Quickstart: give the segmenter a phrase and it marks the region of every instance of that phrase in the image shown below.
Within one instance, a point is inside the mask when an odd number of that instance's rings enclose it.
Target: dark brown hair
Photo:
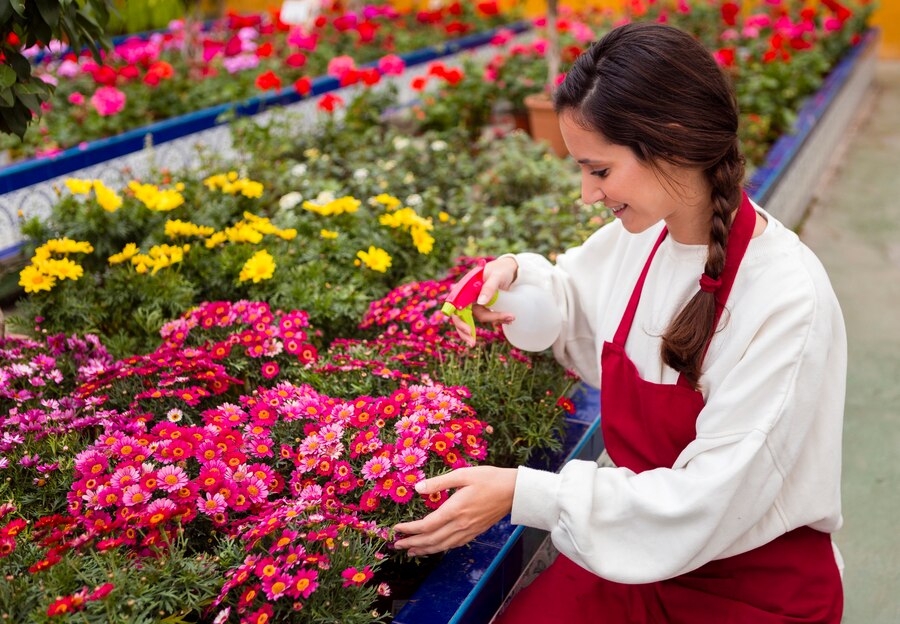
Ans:
[[[738,142],[738,107],[730,79],[721,71],[708,51],[691,36],[676,28],[656,23],[633,23],[616,28],[595,43],[577,59],[555,95],[556,111],[574,113],[573,118],[587,129],[598,131],[612,143],[629,147],[637,157],[661,175],[660,162],[702,169],[711,188],[712,213],[705,274],[717,280],[724,269],[726,245],[732,216],[740,204],[744,165]],[[662,359],[666,364],[682,373],[694,388],[698,387],[702,359],[712,334],[716,310],[715,294],[700,290],[684,307],[662,336]]]

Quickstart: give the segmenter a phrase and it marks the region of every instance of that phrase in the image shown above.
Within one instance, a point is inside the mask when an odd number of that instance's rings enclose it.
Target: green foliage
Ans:
[[[59,621],[59,617],[48,617],[47,608],[57,597],[71,595],[86,587],[90,591],[106,583],[113,583],[114,589],[104,599],[88,602],[85,609],[70,617],[75,621],[91,623],[130,622],[135,624],[195,622],[219,592],[225,570],[244,557],[242,547],[226,539],[210,538],[210,553],[191,553],[195,546],[187,539],[180,536],[156,551],[156,556],[142,558],[138,566],[136,560],[119,549],[65,553],[61,562],[34,577],[27,568],[43,555],[31,540],[20,539],[18,547],[9,558],[0,559],[0,573],[6,580],[0,586],[0,621],[41,623]]]
[[[49,101],[55,88],[33,75],[30,62],[19,50],[19,44],[29,48],[38,43],[48,43],[53,39],[63,40],[75,49],[87,46],[99,61],[99,50],[111,47],[104,30],[113,7],[112,0],[36,0],[30,3],[23,0],[0,0],[0,56],[4,61],[0,68],[0,133],[14,134],[22,139],[34,116],[41,116],[41,103]]]

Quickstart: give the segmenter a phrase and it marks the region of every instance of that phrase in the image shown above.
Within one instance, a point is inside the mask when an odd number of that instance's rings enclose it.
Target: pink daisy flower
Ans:
[[[367,480],[375,480],[384,476],[390,468],[390,463],[388,459],[381,457],[374,457],[365,463],[362,469],[362,475]]]
[[[287,591],[292,580],[291,576],[283,574],[278,574],[265,579],[262,584],[263,590],[270,601],[274,601],[283,596]]]
[[[275,361],[264,362],[261,368],[261,372],[263,377],[267,379],[270,379],[278,375],[279,371],[280,371],[279,366]]]
[[[350,567],[344,570],[341,575],[345,580],[342,587],[355,586],[360,586],[364,584],[374,576],[369,566],[364,567],[361,571],[354,567]]]
[[[213,494],[208,492],[205,497],[201,496],[197,497],[197,506],[199,511],[209,516],[224,512],[226,508],[226,502],[224,497],[218,493]]]
[[[130,507],[143,504],[147,502],[149,496],[138,483],[126,487],[123,492],[122,498],[123,504]]]
[[[412,498],[414,493],[414,489],[408,486],[400,479],[396,479],[394,482],[392,487],[389,492],[390,497],[397,503],[404,503],[409,502]]]
[[[318,585],[316,581],[318,573],[316,570],[300,569],[297,573],[292,576],[289,589],[289,595],[295,598],[301,598],[305,599],[309,597],[311,593],[317,589]]]
[[[394,455],[393,460],[394,465],[402,471],[412,470],[419,467],[424,464],[427,458],[425,451],[416,447],[403,449]]]

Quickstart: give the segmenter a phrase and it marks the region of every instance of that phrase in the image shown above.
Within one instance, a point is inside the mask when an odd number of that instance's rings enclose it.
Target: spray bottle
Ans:
[[[527,351],[542,351],[550,347],[559,335],[562,322],[561,316],[551,294],[540,288],[527,284],[514,285],[510,290],[498,290],[486,307],[513,314],[514,318],[512,322],[502,325],[502,330],[507,339],[514,347]],[[472,336],[476,336],[472,308],[484,284],[484,261],[480,261],[478,265],[464,276],[453,286],[442,307],[442,311],[449,316],[457,315],[470,327]]]

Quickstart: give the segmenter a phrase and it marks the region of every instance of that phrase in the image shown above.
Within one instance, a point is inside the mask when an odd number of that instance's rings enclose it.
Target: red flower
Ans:
[[[377,24],[367,21],[358,24],[356,29],[358,33],[360,42],[363,43],[371,42],[374,38],[376,32],[378,28]]]
[[[350,68],[343,72],[340,77],[340,86],[343,87],[349,86],[355,84],[360,80],[361,76],[361,72],[355,69]]]
[[[343,99],[330,93],[326,93],[320,100],[317,105],[319,109],[327,112],[332,113],[339,107],[344,105]]]
[[[453,68],[446,70],[443,77],[449,84],[454,85],[458,84],[464,77],[464,73],[460,69],[456,68]]]
[[[719,64],[724,67],[731,67],[734,65],[735,57],[735,52],[734,48],[724,48],[714,52],[714,57]]]
[[[16,34],[11,32],[7,37],[7,42],[10,46],[15,47],[20,45],[20,39]]]
[[[47,615],[51,617],[59,615],[64,615],[72,612],[76,610],[72,596],[65,596],[67,597],[60,598],[53,602],[48,608]]]
[[[476,10],[480,13],[486,16],[493,16],[499,14],[499,6],[497,0],[491,0],[487,1],[479,2],[476,6]]]
[[[305,64],[307,59],[305,55],[301,53],[294,53],[285,58],[285,63],[292,67],[300,67]]]
[[[225,56],[230,57],[235,56],[241,52],[243,45],[241,39],[235,35],[225,44],[224,52]]]
[[[140,75],[140,71],[135,65],[129,64],[119,68],[118,75],[128,80],[134,79]]]
[[[563,408],[568,414],[574,414],[576,410],[573,402],[569,399],[565,397],[562,397],[557,401],[556,405]]]
[[[736,18],[740,11],[740,7],[734,2],[724,2],[721,7],[721,13],[723,21],[729,26],[736,26]]]
[[[328,21],[327,19],[324,15],[320,15],[315,19],[314,23],[315,27],[320,29],[327,25]]]
[[[282,85],[281,79],[272,71],[268,70],[256,78],[255,84],[257,88],[263,91],[274,90],[280,89]]]
[[[360,73],[362,80],[367,86],[372,86],[378,83],[381,79],[381,75],[379,71],[375,68],[370,68]]]
[[[92,72],[93,78],[97,84],[109,86],[114,86],[116,83],[118,74],[115,70],[108,66],[101,66]]]
[[[263,364],[262,367],[262,374],[265,379],[270,379],[278,375],[279,371],[279,367],[277,362],[271,361]]]
[[[426,76],[420,76],[413,78],[410,85],[412,89],[416,91],[420,91],[424,90],[427,85],[428,79]]]
[[[105,583],[105,584],[95,589],[85,600],[91,601],[100,600],[106,596],[114,589],[114,585],[111,583]]]
[[[311,91],[312,86],[311,81],[308,77],[301,77],[294,82],[294,89],[302,96],[308,95]]]
[[[267,42],[257,47],[255,53],[257,57],[262,58],[268,57],[272,55],[273,51],[273,45],[269,42]]]

